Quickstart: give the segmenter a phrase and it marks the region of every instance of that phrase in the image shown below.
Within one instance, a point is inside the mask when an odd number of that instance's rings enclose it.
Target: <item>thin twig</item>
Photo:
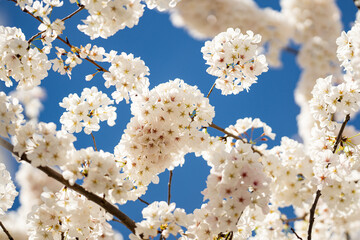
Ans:
[[[293,227],[291,227],[291,230],[299,240],[303,240],[295,231]]]
[[[28,41],[28,45],[30,46],[30,43],[37,37],[44,33],[46,30],[39,32],[31,37]]]
[[[99,151],[97,149],[97,147],[94,135],[93,134],[92,132],[91,135],[94,143],[94,147],[95,151]]]
[[[350,120],[350,115],[348,115],[350,114],[346,115],[345,119],[341,126],[340,130],[336,139],[336,141],[334,145],[333,153],[335,153],[340,142],[341,142],[342,138],[342,134],[348,121]]]
[[[64,22],[66,20],[70,18],[85,8],[85,6],[84,5],[80,5],[78,9],[72,13],[60,20]]]
[[[138,200],[147,205],[149,205],[151,204],[139,197]]]
[[[305,219],[307,215],[307,214],[307,213],[303,215],[305,216],[300,217],[287,219],[283,219],[282,221],[287,224],[287,223],[301,220],[305,220]]]
[[[14,239],[9,232],[5,227],[1,221],[0,220],[0,225],[2,229],[7,236],[9,240],[14,240]]]
[[[43,172],[50,177],[54,179],[71,189],[86,197],[89,200],[95,203],[120,220],[131,232],[135,233],[135,229],[136,227],[135,222],[124,213],[117,208],[117,206],[113,205],[103,198],[93,193],[88,191],[81,186],[77,184],[71,185],[61,174],[49,167],[39,166],[37,168]],[[21,160],[31,164],[31,161],[28,159],[26,154],[24,154],[20,157],[17,152],[14,152],[14,146],[2,138],[0,138],[0,145],[12,153],[16,156],[21,158],[20,159]]]
[[[296,49],[292,48],[288,46],[284,48],[284,50],[295,55],[296,55],[300,52]]]
[[[168,190],[168,197],[167,202],[169,206],[171,199],[171,187],[172,181],[173,171],[171,170],[169,171],[169,175]]]
[[[210,98],[209,97],[213,90],[216,84],[216,81],[212,86],[207,95],[206,98]]]
[[[235,135],[229,132],[213,123],[212,123],[208,125],[210,126],[208,127],[211,127],[226,134],[227,135],[235,139],[242,141],[244,143],[251,144],[247,142],[238,136]],[[251,145],[251,149],[254,150],[252,151],[257,153],[261,156],[263,156],[263,153],[262,153],[256,149],[252,146]]]
[[[321,191],[319,190],[317,190],[315,199],[310,210],[309,224],[308,233],[308,238],[306,239],[311,240],[312,230],[315,218],[314,216],[315,214],[316,206],[321,195]]]
[[[349,232],[345,232],[346,240],[351,240],[351,236],[350,236]]]

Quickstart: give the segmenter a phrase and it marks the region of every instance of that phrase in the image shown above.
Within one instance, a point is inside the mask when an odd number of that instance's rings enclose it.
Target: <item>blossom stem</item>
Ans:
[[[341,126],[340,130],[336,139],[336,141],[334,145],[333,153],[335,153],[340,142],[341,142],[342,138],[342,134],[348,121],[350,120],[350,115],[348,115],[350,114],[346,115],[345,119]]]
[[[91,135],[94,143],[94,147],[95,151],[99,151],[97,149],[97,147],[94,135],[93,134],[92,132]]]
[[[0,225],[2,229],[7,236],[9,240],[14,240],[14,239],[9,232],[5,227],[1,221],[0,220]]]
[[[71,189],[86,197],[89,200],[95,203],[111,214],[115,217],[119,219],[122,223],[124,225],[133,233],[135,233],[135,229],[136,227],[135,222],[124,213],[117,208],[117,206],[113,205],[103,198],[93,193],[88,191],[83,187],[77,184],[71,185],[61,174],[49,167],[45,166],[38,166],[37,168],[43,172],[48,176],[54,179]],[[31,164],[31,161],[28,159],[26,153],[19,157],[19,154],[13,150],[14,146],[10,143],[2,138],[0,138],[0,145],[12,153],[16,156],[20,158],[20,160]]]
[[[169,206],[171,199],[171,187],[172,181],[173,171],[171,170],[169,171],[169,175],[168,190],[168,197],[167,202]]]
[[[30,48],[30,43],[37,37],[41,35],[41,34],[45,32],[45,30],[40,32],[39,32],[31,37],[28,41],[28,44]]]
[[[295,49],[288,46],[284,48],[284,50],[295,55],[296,55],[300,52],[299,51]]]
[[[139,197],[138,200],[147,205],[149,205],[151,204]]]
[[[206,98],[210,98],[209,97],[213,90],[216,84],[216,81],[212,86],[208,93]]]
[[[293,227],[291,227],[291,230],[299,240],[303,240],[295,231]]]
[[[79,8],[75,11],[62,19],[60,20],[64,22],[66,20],[72,17],[79,12],[85,8],[85,6],[83,5],[79,5]]]
[[[314,216],[315,214],[316,206],[321,195],[321,191],[319,190],[317,190],[315,199],[310,210],[309,224],[308,231],[308,238],[306,239],[311,240],[312,230],[315,218]]]

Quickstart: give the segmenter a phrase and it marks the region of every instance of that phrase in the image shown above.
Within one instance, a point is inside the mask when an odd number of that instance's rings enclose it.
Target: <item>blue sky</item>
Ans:
[[[135,57],[140,57],[150,69],[150,88],[172,79],[180,78],[190,85],[197,85],[202,92],[206,95],[216,78],[207,74],[205,62],[200,51],[205,41],[195,40],[183,29],[173,27],[168,14],[146,9],[138,25],[131,29],[126,29],[107,39],[100,39],[93,41],[76,29],[76,25],[80,23],[80,19],[86,19],[86,11],[81,12],[72,19],[66,22],[66,30],[63,36],[68,36],[71,43],[76,46],[85,45],[89,43],[104,47],[108,53],[112,49],[120,52],[133,53]],[[283,66],[278,69],[271,69],[260,76],[257,84],[252,85],[249,92],[244,91],[237,95],[222,96],[216,88],[210,96],[210,102],[215,108],[216,115],[213,122],[224,128],[235,123],[237,119],[246,117],[259,118],[270,126],[277,135],[275,141],[268,142],[269,146],[278,145],[282,136],[296,137],[297,133],[296,115],[300,112],[294,101],[293,93],[299,77],[300,71],[296,64],[295,55],[283,51],[282,58]],[[104,81],[99,74],[90,82],[85,81],[85,75],[96,72],[95,67],[89,63],[85,62],[73,70],[71,81],[66,76],[55,73],[50,73],[48,78],[42,81],[42,85],[47,91],[47,97],[43,102],[45,107],[40,116],[40,121],[49,122],[54,122],[60,127],[58,120],[64,110],[58,104],[66,96],[71,93],[81,93],[83,87],[97,86],[99,90],[110,94],[114,89],[107,90],[104,86]],[[177,168],[174,172],[172,198],[176,203],[178,207],[184,208],[189,213],[201,206],[202,196],[200,192],[205,188],[205,182],[209,169],[204,160],[190,155],[182,168]],[[98,148],[112,152],[114,147],[118,144],[124,129],[131,117],[129,106],[122,101],[117,107],[118,118],[114,127],[110,127],[105,123],[101,125],[101,131],[94,133]],[[0,0],[0,20],[5,26],[20,27],[28,39],[37,32],[38,22],[23,12],[11,2],[6,0]],[[157,185],[151,185],[147,194],[143,198],[149,201],[166,201],[168,172],[160,174],[161,182]],[[349,30],[350,24],[355,18],[356,9],[351,0],[337,0],[338,5],[341,9],[344,29]],[[144,207],[143,203],[131,203],[119,208],[136,220],[142,220],[139,206]],[[76,9],[76,5],[69,5],[66,0],[66,7],[54,10],[52,19],[64,17]],[[75,145],[79,148],[92,146],[92,140],[90,136],[82,133],[76,134],[78,141]],[[258,0],[258,4],[262,7],[266,6],[279,9],[279,2],[274,0]],[[124,233],[125,239],[129,233],[116,222],[115,227]],[[7,92],[11,91],[0,81],[0,89]],[[68,49],[62,43],[56,42],[61,47]]]

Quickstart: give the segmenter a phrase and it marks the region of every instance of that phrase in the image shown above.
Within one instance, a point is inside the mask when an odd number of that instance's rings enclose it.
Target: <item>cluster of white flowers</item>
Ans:
[[[341,36],[337,40],[338,47],[337,51],[337,55],[339,59],[346,71],[350,72],[353,77],[359,82],[360,76],[360,68],[359,70],[360,62],[360,22],[356,21],[352,29],[347,32],[342,32]]]
[[[10,174],[6,169],[5,165],[2,163],[0,163],[0,217],[2,217],[8,209],[12,207],[15,198],[18,194],[18,192],[16,191],[14,183],[12,182]]]
[[[100,129],[99,122],[102,121],[107,121],[109,126],[113,126],[117,117],[116,110],[115,106],[108,106],[113,103],[113,101],[95,87],[90,88],[92,89],[86,88],[84,89],[80,97],[76,94],[70,94],[67,98],[66,96],[60,104],[61,107],[66,108],[67,112],[64,112],[60,118],[60,122],[63,128],[64,129],[71,133],[75,132],[77,133],[82,131],[83,126],[85,134],[90,134],[94,131],[98,131]]]
[[[125,130],[121,140],[115,149],[115,155],[117,159],[125,164],[124,171],[130,179],[136,181],[137,187],[146,186],[152,181],[157,182],[157,175],[167,169],[172,169],[185,161],[183,157],[188,152],[200,152],[209,141],[208,135],[201,131],[199,131],[202,126],[206,126],[211,122],[214,115],[214,108],[209,104],[209,100],[195,87],[189,86],[179,79],[159,85],[146,94],[135,99],[131,107],[133,117]]]
[[[235,136],[239,136],[243,138],[243,139],[248,138],[250,138],[246,141],[254,145],[257,141],[264,141],[268,140],[265,137],[265,136],[273,140],[275,139],[275,135],[272,131],[271,127],[269,126],[258,118],[253,119],[251,118],[246,118],[242,119],[238,119],[235,125],[231,125],[225,130],[227,131],[235,135]],[[253,130],[258,128],[262,128],[263,130],[260,136],[255,139],[253,139]],[[251,129],[251,131],[250,135],[246,132],[250,129]]]
[[[164,238],[168,238],[171,233],[175,238],[178,234],[182,235],[184,233],[182,227],[185,227],[189,224],[190,220],[189,216],[185,213],[184,209],[176,208],[176,204],[172,202],[169,206],[166,202],[158,202],[156,201],[151,204],[142,210],[142,216],[146,219],[136,224],[136,235],[132,234],[130,235],[130,239],[132,240],[149,239],[157,236],[159,231]]]
[[[340,34],[341,26],[340,12],[334,0],[303,0],[299,1],[295,0],[281,0],[282,13],[286,17],[286,21],[290,23],[294,29],[294,34],[293,38],[297,43],[302,44],[297,57],[297,61],[302,71],[295,93],[295,97],[296,103],[300,106],[301,110],[298,120],[299,134],[302,138],[305,144],[310,144],[311,140],[311,129],[314,123],[312,118],[308,101],[312,99],[311,91],[315,84],[316,79],[320,78],[324,78],[329,75],[334,75],[336,79],[340,77],[341,71],[336,54],[336,45],[335,41]]]
[[[133,185],[124,175],[120,173],[121,168],[115,160],[113,155],[109,153],[101,151],[95,151],[91,148],[83,149],[73,152],[69,160],[65,165],[61,167],[63,171],[63,175],[65,179],[69,180],[70,184],[74,184],[77,179],[82,179],[83,183],[82,186],[86,189],[95,193],[111,201],[111,202],[123,204],[130,200],[135,200],[139,197],[131,191],[133,189]]]
[[[34,167],[41,166],[46,166],[63,165],[70,160],[69,159],[70,154],[74,149],[73,142],[77,139],[73,136],[65,131],[56,131],[56,125],[53,123],[42,123],[28,122],[24,125],[20,126],[17,130],[13,140],[14,144],[14,151],[18,153],[20,157],[24,153],[26,153],[28,159]]]
[[[312,201],[314,189],[314,186],[311,181],[313,174],[312,168],[314,164],[310,158],[306,153],[303,145],[294,140],[284,137],[281,140],[281,145],[273,148],[268,156],[262,159],[265,172],[273,179],[270,184],[271,194],[271,202],[279,207],[285,207],[291,205],[301,207],[305,203],[309,204],[309,201]]]
[[[246,35],[242,34],[239,29],[234,29],[230,28],[226,31],[219,34],[211,41],[207,41],[201,50],[207,65],[211,66],[206,70],[209,74],[219,77],[216,81],[216,88],[221,89],[223,95],[232,94],[237,94],[245,89],[248,91],[251,85],[256,82],[258,75],[268,70],[265,56],[258,53],[258,44],[261,40],[261,35],[254,35],[252,31],[247,31]]]
[[[116,91],[112,93],[112,98],[116,100],[116,103],[118,103],[124,99],[125,99],[128,104],[129,100],[129,96],[140,94],[141,95],[148,91],[149,83],[149,79],[145,76],[149,75],[149,70],[143,61],[139,58],[134,58],[133,54],[128,55],[123,52],[118,56],[116,51],[111,51],[107,56],[106,60],[112,63],[110,69],[109,67],[109,72],[105,72],[103,76],[105,80],[105,85],[108,89],[111,85],[116,87]]]
[[[58,72],[62,75],[67,74],[70,79],[71,75],[71,72],[74,67],[82,63],[82,59],[75,53],[71,52],[67,52],[65,49],[57,47],[54,48],[58,51],[56,52],[57,58],[50,60],[50,61],[53,65],[52,67],[53,71]],[[66,60],[64,61],[61,56],[66,56]]]
[[[267,51],[266,56],[270,65],[277,66],[282,65],[279,59],[280,52],[287,44],[289,39],[293,32],[293,28],[282,13],[268,8],[262,9],[258,7],[255,1],[251,0],[182,0],[171,12],[171,20],[175,26],[187,28],[192,35],[197,38],[212,38],[221,32],[226,31],[228,27],[239,28],[245,30],[251,30],[261,35],[263,40],[262,44],[267,44]]]
[[[113,35],[118,31],[127,27],[131,28],[138,23],[139,19],[143,14],[144,9],[144,5],[138,0],[115,0],[95,1],[91,1],[81,0],[80,4],[84,5],[88,11],[90,15],[83,21],[84,25],[78,25],[78,29],[83,32],[87,35],[92,39],[100,37],[105,38],[109,37]],[[73,4],[76,0],[70,0]]]
[[[37,48],[28,48],[28,43],[25,39],[24,35],[20,29],[0,26],[0,79],[5,82],[5,86],[9,87],[13,85],[10,77],[14,79],[18,84],[18,88],[30,89],[36,86],[40,85],[41,80],[48,76],[48,71],[51,67],[51,63],[48,59],[46,54],[42,52]]]
[[[238,228],[237,224],[242,212],[249,206],[253,208],[257,205],[266,213],[269,211],[268,205],[270,196],[269,187],[270,180],[263,172],[263,166],[259,161],[260,155],[252,150],[250,144],[238,140],[234,147],[230,140],[227,144],[221,141],[215,141],[212,145],[210,149],[202,154],[204,158],[212,168],[207,179],[207,188],[202,192],[205,200],[209,198],[209,202],[201,209],[203,220],[198,216],[194,222],[195,226],[189,227],[188,232],[202,239],[211,239],[216,236],[221,232],[237,232]],[[202,233],[206,232],[206,228],[210,231],[207,238],[201,238]],[[196,223],[201,220],[201,224]]]
[[[155,8],[160,11],[164,11],[170,9],[170,8],[174,8],[177,4],[177,3],[181,1],[182,0],[145,0],[145,4],[146,3],[148,8],[150,9],[154,9]]]
[[[24,120],[24,119],[23,113],[22,115],[23,109],[19,102],[16,98],[8,97],[4,92],[0,92],[0,136],[7,138],[10,135],[14,135],[16,130],[17,129],[18,129]]]
[[[21,104],[25,105],[24,106],[26,116],[31,119],[37,119],[41,110],[42,110],[43,106],[40,100],[44,98],[45,98],[46,94],[45,89],[38,86],[36,87],[35,87],[30,90],[17,89],[17,90],[10,93],[10,97],[11,96],[19,100]]]
[[[43,204],[35,208],[28,216],[29,232],[29,239],[77,239],[81,240],[92,239],[112,239],[113,233],[111,225],[106,222],[109,218],[104,209],[75,192],[64,187],[60,192],[55,193],[49,192],[43,192],[42,196]]]
[[[360,102],[359,86],[356,82],[350,81],[334,86],[332,84],[332,76],[329,76],[325,78],[319,78],[316,83],[312,92],[313,96],[312,100],[310,102],[311,111],[315,120],[319,121],[321,129],[322,128],[326,127],[330,130],[334,130],[337,124],[334,120],[333,114],[338,113],[345,115],[348,114],[353,114],[359,110]]]

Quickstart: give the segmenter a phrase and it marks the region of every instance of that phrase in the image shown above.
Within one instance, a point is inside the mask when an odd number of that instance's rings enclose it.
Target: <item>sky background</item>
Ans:
[[[89,43],[104,47],[107,52],[114,50],[127,53],[133,53],[135,57],[140,57],[150,69],[150,89],[160,84],[176,78],[180,78],[190,85],[197,85],[202,92],[206,95],[216,78],[206,73],[207,66],[200,50],[204,43],[191,37],[186,30],[174,27],[170,21],[168,14],[146,9],[143,16],[140,20],[138,25],[131,29],[126,29],[107,39],[98,39],[92,42],[89,37],[78,31],[76,27],[87,16],[87,12],[83,11],[66,22],[66,29],[62,37],[68,36],[70,43],[76,46],[85,45]],[[286,136],[297,139],[297,128],[296,117],[299,112],[299,107],[295,104],[293,93],[299,77],[300,71],[296,64],[295,55],[284,51],[282,57],[283,67],[276,69],[270,68],[268,72],[261,75],[257,83],[252,85],[249,92],[244,91],[237,95],[222,96],[220,90],[214,89],[210,97],[210,102],[215,108],[216,115],[213,122],[224,128],[235,123],[237,119],[246,117],[259,118],[270,126],[276,134],[276,139],[267,143],[271,147],[280,143],[281,137]],[[47,98],[43,101],[44,109],[40,115],[40,121],[47,122],[55,122],[60,129],[59,119],[64,111],[59,105],[63,98],[74,92],[80,95],[83,88],[95,86],[100,90],[110,95],[114,88],[106,89],[100,73],[90,82],[85,82],[85,75],[95,73],[95,67],[84,60],[82,65],[73,69],[71,80],[66,76],[50,71],[48,77],[42,81],[42,86],[46,88]],[[205,161],[190,154],[186,159],[185,165],[174,170],[172,190],[172,201],[176,202],[177,207],[184,208],[188,214],[196,208],[200,208],[202,201],[201,191],[205,188],[209,168]],[[115,126],[110,127],[105,123],[101,124],[100,132],[94,132],[98,149],[111,152],[120,140],[124,129],[131,118],[130,105],[123,102],[116,105],[118,114]],[[21,28],[27,39],[38,32],[38,21],[26,14],[22,13],[14,3],[6,0],[0,0],[0,20],[2,25]],[[156,201],[167,201],[167,184],[169,172],[160,174],[160,185],[150,185],[148,193],[142,198],[149,202]],[[349,30],[355,18],[356,9],[352,0],[338,0],[337,3],[341,10],[344,30]],[[141,208],[146,206],[142,203],[135,202],[119,208],[136,221],[141,221]],[[75,144],[78,149],[93,146],[92,137],[82,132],[74,135],[79,139]],[[51,19],[62,18],[75,10],[77,6],[71,5],[65,0],[65,7],[53,11]],[[271,7],[275,9],[280,9],[278,0],[258,0],[257,3],[262,7]],[[125,240],[130,232],[115,222],[114,227],[123,233]],[[14,89],[5,89],[4,83],[0,81],[0,90],[8,92]],[[59,42],[53,43],[68,50],[65,45]],[[214,134],[223,135],[219,132],[213,131]],[[105,67],[109,65],[100,64]]]

